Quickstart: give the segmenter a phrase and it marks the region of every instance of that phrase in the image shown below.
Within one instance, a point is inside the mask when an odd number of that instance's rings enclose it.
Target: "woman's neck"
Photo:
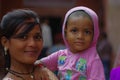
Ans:
[[[6,69],[8,72],[9,73],[5,76],[8,77],[13,78],[15,80],[34,80],[34,66],[35,65],[31,64],[20,63],[14,60],[15,61],[11,61],[11,63],[10,68],[6,68]]]
[[[20,73],[31,73],[34,67],[34,66],[35,65],[31,64],[20,63],[14,60],[15,61],[11,61],[10,69]]]

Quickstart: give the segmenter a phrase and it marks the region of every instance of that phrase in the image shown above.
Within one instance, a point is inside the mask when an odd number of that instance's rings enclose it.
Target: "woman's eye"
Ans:
[[[42,35],[35,35],[34,38],[36,40],[41,40],[42,39]]]
[[[28,36],[26,35],[22,35],[17,38],[21,39],[27,39]]]
[[[20,39],[24,40],[28,38],[28,35],[18,34],[20,35],[16,35],[12,37],[16,39]]]

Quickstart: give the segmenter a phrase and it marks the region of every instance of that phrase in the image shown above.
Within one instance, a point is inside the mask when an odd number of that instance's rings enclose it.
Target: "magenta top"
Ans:
[[[105,80],[103,65],[99,57],[96,49],[96,45],[99,34],[98,18],[95,12],[92,10],[86,7],[80,6],[78,7],[76,7],[71,9],[66,13],[64,21],[62,30],[62,34],[65,44],[67,48],[68,49],[61,50],[51,54],[51,55],[40,60],[49,68],[49,69],[55,71],[53,70],[58,70],[58,75],[60,79],[61,80]],[[65,34],[64,32],[66,21],[68,17],[72,12],[73,12],[78,10],[83,10],[90,15],[92,20],[93,20],[94,28],[94,35],[93,40],[90,46],[87,50],[80,52],[79,52],[76,54],[72,53],[69,49],[69,45],[66,40],[64,34]]]
[[[111,71],[110,76],[110,80],[120,80],[120,67],[115,67],[117,68],[113,68]]]

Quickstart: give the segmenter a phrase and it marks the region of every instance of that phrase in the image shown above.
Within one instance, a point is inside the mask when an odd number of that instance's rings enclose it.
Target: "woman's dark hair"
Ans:
[[[34,22],[39,24],[39,18],[36,13],[30,10],[17,9],[19,10],[15,10],[11,12],[10,12],[3,16],[0,27],[1,29],[1,36],[0,37],[3,36],[4,36],[9,39],[9,37],[10,39],[12,35],[15,34],[16,30],[23,25],[24,25],[24,21],[31,19],[34,19],[36,21]]]
[[[40,26],[39,18],[37,14],[33,11],[28,9],[16,9],[18,10],[14,10],[10,12],[9,12],[5,15],[3,17],[0,24],[0,41],[3,36],[4,36],[8,39],[9,39],[24,25],[25,25],[24,30],[21,32],[25,34],[31,31],[36,24],[38,24]],[[5,56],[6,63],[5,61],[5,67],[8,67],[9,69],[10,65],[10,55],[8,54],[3,56]],[[0,54],[3,55],[4,53],[4,49],[1,43],[0,44]],[[31,19],[35,20],[33,22],[29,22],[29,23],[25,21],[27,20],[31,20]],[[41,31],[41,28],[40,29]]]

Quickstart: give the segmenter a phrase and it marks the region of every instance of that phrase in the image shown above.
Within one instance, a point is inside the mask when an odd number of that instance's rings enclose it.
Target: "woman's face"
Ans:
[[[11,63],[18,62],[28,64],[33,64],[36,59],[37,59],[41,52],[43,45],[42,34],[40,30],[40,26],[38,25],[39,24],[35,25],[33,29],[29,32],[26,34],[20,36],[16,38],[10,38],[12,39],[8,40],[7,45],[8,43],[8,50],[10,54],[11,58]],[[20,30],[19,29],[15,35],[20,35],[22,31],[22,27]]]
[[[68,22],[66,32],[66,39],[70,47],[70,49],[71,51],[76,53],[84,50],[88,48],[90,45],[92,41],[93,37],[93,24],[91,20],[87,17],[80,16],[78,17],[74,17],[69,19]]]

